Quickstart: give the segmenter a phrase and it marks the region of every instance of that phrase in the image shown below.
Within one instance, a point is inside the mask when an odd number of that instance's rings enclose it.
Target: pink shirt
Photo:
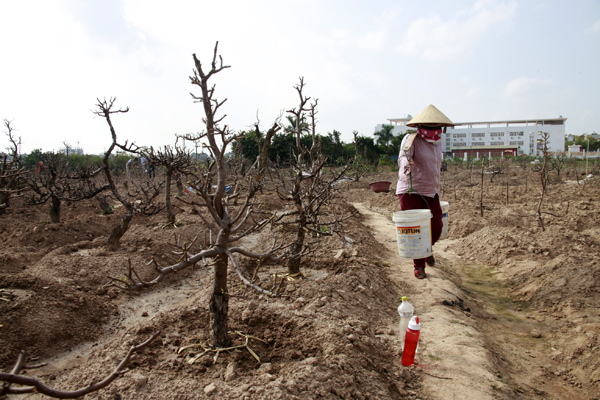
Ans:
[[[418,135],[415,138],[411,148],[411,157],[414,162],[412,170],[412,184],[414,189],[423,196],[434,198],[436,194],[441,195],[440,190],[441,186],[440,181],[441,175],[442,145],[441,140],[432,145]],[[409,135],[406,135],[402,142],[398,160],[399,170],[399,178],[396,190],[396,194],[402,194],[407,192],[410,187],[409,169],[409,165],[407,157],[402,149]]]

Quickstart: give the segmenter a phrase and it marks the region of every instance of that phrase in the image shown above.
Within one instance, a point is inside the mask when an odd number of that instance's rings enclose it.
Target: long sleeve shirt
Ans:
[[[414,139],[409,155],[413,161],[412,176],[412,187],[420,194],[427,197],[435,197],[436,194],[440,195],[441,183],[441,175],[442,145],[441,140],[434,144],[428,142],[418,135]],[[399,170],[399,178],[396,189],[396,194],[401,194],[406,193],[410,187],[409,162],[403,148],[409,135],[406,135],[402,142],[398,160]]]

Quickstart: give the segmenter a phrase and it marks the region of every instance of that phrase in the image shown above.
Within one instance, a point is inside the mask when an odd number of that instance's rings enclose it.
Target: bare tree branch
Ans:
[[[11,373],[0,373],[0,381],[5,382],[2,391],[0,391],[0,395],[13,394],[22,394],[38,392],[54,398],[77,398],[99,390],[107,386],[118,377],[129,371],[127,368],[130,362],[136,358],[136,352],[149,345],[161,332],[155,332],[150,338],[141,344],[132,346],[124,358],[113,372],[101,381],[81,389],[74,391],[62,391],[50,388],[36,378],[24,376],[19,374],[22,369],[29,369],[24,365],[25,355],[25,351],[21,352],[17,362]],[[29,385],[28,387],[20,388],[12,388],[10,384]]]

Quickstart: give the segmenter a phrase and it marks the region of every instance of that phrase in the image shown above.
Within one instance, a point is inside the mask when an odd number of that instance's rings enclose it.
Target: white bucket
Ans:
[[[442,240],[447,238],[448,237],[448,233],[449,227],[448,223],[449,203],[444,201],[440,201],[440,203],[442,214],[442,218],[443,226],[441,234],[439,239],[437,240]]]
[[[396,224],[398,251],[401,258],[410,259],[416,259],[425,258],[432,255],[431,234],[431,221],[432,215],[429,209],[417,209],[395,212],[392,219]]]

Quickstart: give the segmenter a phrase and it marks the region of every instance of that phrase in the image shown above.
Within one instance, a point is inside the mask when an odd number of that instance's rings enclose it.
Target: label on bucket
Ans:
[[[420,234],[421,232],[421,228],[420,226],[417,226],[413,227],[397,227],[398,233],[398,234],[403,235],[411,235]]]
[[[426,257],[432,254],[431,249],[431,232],[428,224],[424,226],[397,226],[397,238],[399,255],[404,258],[413,259]]]

